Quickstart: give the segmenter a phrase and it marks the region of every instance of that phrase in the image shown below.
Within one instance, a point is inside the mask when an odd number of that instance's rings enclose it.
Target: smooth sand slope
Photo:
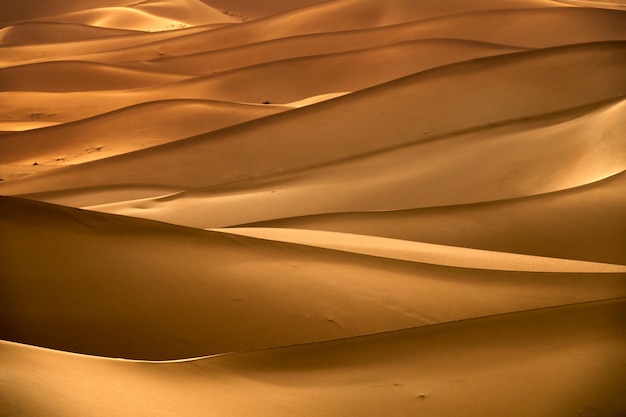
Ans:
[[[178,29],[192,25],[234,22],[234,18],[211,7],[199,0],[156,1],[150,0],[139,2],[126,0],[106,1],[96,1],[86,5],[80,1],[56,2],[51,1],[42,3],[35,0],[29,0],[17,5],[8,0],[3,0],[2,5],[5,12],[2,21],[13,23],[21,23],[25,21],[34,21],[82,24],[99,27],[134,30],[153,31]]]
[[[1,200],[3,239],[12,244],[3,250],[4,291],[1,318],[4,339],[82,353],[141,359],[172,359],[314,341],[540,307],[625,296],[624,274],[597,266],[594,273],[569,274],[551,273],[549,269],[539,273],[474,270],[472,263],[456,268],[334,251],[185,228],[5,197]],[[39,254],[37,262],[25,262],[31,254]]]
[[[268,0],[91,0],[0,0],[0,415],[23,417],[144,416],[529,416],[626,416],[626,341],[622,325],[626,314],[626,7],[623,1],[543,0]]]
[[[245,105],[234,103],[187,99],[185,100],[164,100],[148,102],[90,118],[43,129],[30,130],[3,135],[0,139],[0,177],[6,179],[35,173],[43,167],[58,167],[101,159],[193,136],[287,110],[284,106]]]
[[[414,39],[427,39],[450,38],[513,45],[524,47],[545,47],[605,40],[624,40],[622,28],[624,21],[623,13],[611,10],[596,11],[592,9],[585,12],[571,8],[546,8],[513,10],[503,9],[488,11],[470,11],[460,14],[453,13],[424,19],[403,19],[393,22],[382,22],[371,27],[345,25],[345,20],[338,21],[332,8],[310,22],[308,13],[297,16],[285,15],[276,20],[265,19],[240,27],[226,26],[211,30],[196,31],[177,37],[168,36],[145,47],[130,47],[124,50],[88,55],[90,59],[112,62],[124,62],[156,59],[170,56],[177,57],[209,51],[219,51],[226,48],[255,47],[267,42],[300,43],[299,38],[305,41],[331,37],[339,40],[339,44],[349,45],[348,38],[353,42],[354,47],[364,43],[371,43],[370,36],[376,34],[389,38],[410,36]],[[30,51],[20,47],[16,52],[28,59]],[[282,54],[292,55],[301,53],[296,49],[288,48]],[[590,26],[590,31],[576,30],[581,25]],[[329,53],[338,47],[329,46]],[[301,51],[305,54],[312,44]],[[242,43],[242,36],[249,41]],[[476,29],[484,25],[484,30]],[[519,30],[511,31],[511,26]],[[553,33],[558,26],[558,34]],[[329,22],[335,23],[327,28]],[[397,34],[404,31],[404,35]]]
[[[473,204],[397,211],[328,214],[256,223],[268,227],[281,227],[336,231],[491,250],[582,260],[626,264],[626,224],[623,220],[626,207],[626,196],[620,192],[626,185],[626,173],[622,173],[589,185],[558,192],[530,197]]]
[[[377,416],[393,411],[394,415],[412,416],[424,413],[433,416],[450,416],[461,412],[468,416],[507,414],[519,416],[622,415],[624,410],[621,386],[625,383],[623,351],[626,347],[620,318],[626,314],[624,299],[612,301],[577,305],[472,320],[324,343],[229,355],[179,363],[163,364],[128,362],[82,356],[1,342],[4,372],[11,384],[3,385],[5,409],[17,415],[80,415],[107,416],[113,413],[138,416],[197,415],[257,415],[290,416],[348,415]],[[37,395],[29,396],[29,389],[37,390]]]
[[[503,127],[488,128],[409,145],[306,169],[213,187],[197,189],[163,197],[91,206],[95,210],[147,218],[201,228],[222,227],[286,217],[343,212],[393,210],[455,205],[524,197],[581,186],[609,177],[626,169],[624,131],[624,102],[620,101],[537,119],[508,124]],[[55,200],[64,203],[72,202],[66,196],[58,195]]]
[[[626,47],[621,41],[564,47],[485,58],[442,67],[400,79],[353,94],[222,131],[135,153],[0,185],[0,192],[7,194],[22,194],[43,191],[121,184],[148,184],[189,187],[205,187],[318,164],[443,135],[478,126],[505,122],[511,119],[533,117],[622,96],[626,89],[626,77],[622,69],[626,62]],[[259,152],[269,148],[274,150],[265,158],[257,158]],[[340,119],[331,116],[338,111],[345,111]],[[415,103],[428,103],[428,106],[416,106]],[[589,82],[579,83],[582,76]]]
[[[53,92],[67,92],[91,90],[121,90],[131,88],[137,88],[181,80],[182,77],[171,74],[153,73],[145,71],[139,71],[105,65],[80,62],[63,62],[59,63],[43,63],[0,69],[0,88],[4,91],[30,91]],[[76,74],[72,77],[65,77],[70,73]]]
[[[5,27],[0,30],[0,45],[7,45],[50,44],[101,38],[117,35],[131,34],[134,32],[108,28],[103,28],[80,24],[73,24],[49,22],[29,22]]]

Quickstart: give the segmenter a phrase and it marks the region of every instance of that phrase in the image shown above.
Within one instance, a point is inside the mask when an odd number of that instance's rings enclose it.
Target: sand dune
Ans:
[[[520,51],[524,48],[455,39],[432,39],[416,40],[407,30],[394,30],[391,34],[386,30],[384,34],[378,30],[374,31],[341,32],[337,33],[299,36],[213,51],[142,61],[136,63],[126,62],[126,64],[141,68],[200,75],[228,71],[281,60],[318,55],[327,55],[331,57],[331,53],[342,53],[411,42],[418,42],[425,48],[417,50],[421,54],[430,48],[429,52],[436,56],[430,59],[438,59],[442,64],[454,62],[449,60],[450,56],[442,51],[438,53],[436,46],[449,49],[458,48],[459,53],[480,52],[494,54]]]
[[[301,35],[323,35],[328,32],[335,32],[330,36],[347,39],[343,43],[357,45],[368,41],[369,35],[359,33],[352,36],[351,31],[381,33],[378,42],[387,37],[402,37],[395,41],[440,38],[454,38],[531,47],[545,47],[576,43],[624,39],[623,31],[624,17],[617,11],[602,9],[580,9],[573,7],[555,7],[563,4],[549,1],[539,2],[529,9],[530,2],[503,2],[497,10],[485,10],[487,4],[464,2],[465,10],[459,10],[458,3],[440,2],[432,13],[423,7],[416,8],[414,15],[404,14],[396,21],[382,22],[374,26],[348,26],[344,14],[334,11],[335,7],[350,7],[349,2],[333,2],[333,7],[329,7],[324,3],[313,7],[315,14],[307,10],[296,17],[290,13],[233,27],[225,27],[220,30],[206,30],[201,27],[177,31],[133,35],[133,41],[106,38],[87,44],[79,42],[41,46],[27,46],[5,47],[0,62],[20,62],[47,59],[63,59],[84,60],[88,58],[99,62],[116,63],[212,51],[284,38],[283,42],[290,42]],[[374,16],[382,14],[379,1],[362,2],[362,7],[375,9],[360,13]],[[336,47],[326,42],[327,52],[332,52]],[[407,7],[415,7],[412,2],[405,1]],[[586,30],[579,30],[580,25],[585,25]],[[292,53],[296,53],[297,49],[291,49]],[[357,19],[362,16],[356,13]]]
[[[99,116],[53,127],[5,135],[0,138],[0,177],[9,179],[12,167],[19,166],[22,171],[26,169],[36,170],[42,165],[57,167],[100,159],[170,142],[284,111],[285,107],[275,106],[257,106],[201,100],[162,100],[133,106]],[[89,132],[88,136],[84,135],[85,130]],[[58,138],[64,138],[60,144]]]
[[[163,197],[121,202],[89,207],[95,210],[147,218],[201,228],[223,227],[287,217],[343,212],[408,209],[465,204],[523,197],[562,190],[595,182],[626,170],[624,155],[624,101],[586,108],[537,120],[525,121],[460,134],[339,161],[331,164],[214,187],[192,190]],[[53,200],[72,205],[71,199]],[[491,157],[494,153],[501,156],[495,162]],[[367,178],[362,177],[362,172],[369,172]],[[451,156],[449,149],[456,149]]]
[[[100,38],[125,35],[133,32],[106,28],[102,28],[86,25],[49,22],[29,22],[0,29],[0,44],[4,45],[29,44],[40,44],[57,43]]]
[[[1,0],[3,11],[1,23],[24,20],[30,20],[63,13],[68,13],[83,10],[88,7],[103,7],[109,5],[126,5],[134,3],[130,0],[96,0],[90,3],[87,7],[84,2],[77,0],[70,0],[62,2],[43,2],[36,0],[26,0],[18,4],[9,0]]]
[[[120,90],[178,81],[182,79],[182,77],[171,74],[132,70],[120,67],[82,62],[60,62],[58,63],[41,63],[0,69],[0,88],[4,91],[32,91],[55,92],[66,92],[92,90]],[[73,77],[68,77],[68,74],[77,74]],[[50,84],[50,79],[56,80]]]
[[[252,0],[245,0],[234,2],[227,0],[201,0],[205,3],[214,8],[224,10],[234,15],[253,19],[270,16],[292,10],[298,9],[318,3],[321,3],[327,0],[279,0],[268,2],[259,2]]]
[[[129,48],[134,45],[146,45],[164,39],[180,37],[187,34],[212,30],[214,25],[208,25],[177,30],[158,32],[133,32],[129,34],[125,34],[94,39],[87,42],[83,40],[40,44],[22,44],[1,46],[0,66],[4,67],[8,66],[66,59],[75,60],[82,60],[75,57],[96,53],[104,53],[112,50]],[[163,56],[158,49],[153,49],[148,45],[142,49],[151,51],[153,57]],[[104,60],[91,60],[95,62],[114,63]],[[68,23],[62,25],[74,25]]]
[[[237,27],[225,27],[218,30],[198,31],[185,36],[169,37],[149,45],[102,53],[83,55],[72,55],[73,59],[87,59],[115,63],[157,59],[170,56],[177,57],[238,47],[254,50],[268,42],[275,42],[282,47],[281,55],[320,53],[320,49],[331,52],[343,44],[345,48],[355,48],[359,45],[376,46],[388,39],[388,43],[411,40],[450,38],[534,48],[557,46],[579,43],[613,40],[623,40],[624,15],[618,12],[609,10],[592,10],[582,11],[575,8],[559,8],[481,11],[408,22],[370,28],[329,28],[323,31],[318,22],[311,24],[319,30],[298,31],[302,26],[295,26],[294,33],[276,34],[276,27],[287,28],[293,20],[290,16],[285,23],[265,19],[254,23],[257,27],[250,29],[248,25]],[[588,26],[590,30],[580,31],[580,25]],[[314,48],[320,42],[324,42],[323,46]],[[284,44],[293,44],[288,49]],[[327,46],[336,42],[338,46]],[[323,18],[327,20],[334,20],[330,17]],[[477,31],[476,27],[485,27]],[[306,52],[311,49],[318,52]],[[244,36],[241,31],[247,31]]]
[[[623,318],[626,310],[626,6],[622,0],[268,0],[89,0],[0,0],[0,415],[15,416],[377,416],[614,416],[626,414]]]
[[[270,240],[304,245],[386,258],[448,266],[494,270],[541,272],[626,272],[626,265],[617,265],[524,255],[505,252],[497,252],[455,247],[379,237],[374,236],[301,229],[250,227],[211,229],[219,232]]]
[[[626,254],[623,249],[626,242],[626,223],[622,221],[626,203],[625,194],[615,191],[623,189],[626,183],[626,172],[614,176],[589,185],[544,195],[492,202],[412,210],[364,213],[340,213],[279,220],[261,223],[265,226],[337,231],[499,251],[602,262],[626,264]]]
[[[129,415],[170,415],[172,410],[184,415],[237,415],[259,413],[273,416],[352,414],[377,416],[393,410],[395,415],[408,416],[426,412],[434,416],[447,416],[461,410],[470,417],[514,412],[518,415],[573,415],[585,413],[600,415],[620,415],[624,411],[620,387],[624,380],[624,340],[621,334],[624,303],[622,299],[609,302],[586,304],[465,321],[345,340],[222,356],[180,363],[139,363],[74,355],[5,342],[1,344],[5,373],[13,383],[2,388],[7,394],[5,407],[20,415],[109,415],[114,412]],[[38,395],[32,397],[24,387],[36,387]]]
[[[124,0],[113,2],[98,2],[87,4],[73,1],[63,5],[51,3],[47,5],[37,6],[30,5],[30,10],[26,9],[23,3],[20,8],[9,6],[9,12],[5,17],[11,20],[48,21],[66,23],[86,24],[91,26],[143,31],[176,29],[199,24],[224,23],[235,21],[233,17],[214,9],[199,0],[167,1],[160,1],[150,0],[138,2]]]
[[[140,9],[129,7],[108,7],[104,8],[97,8],[44,18],[67,23],[71,23],[86,24],[98,27],[132,30],[155,31],[171,30],[191,26],[187,21],[159,16]],[[211,23],[223,23],[233,21],[227,15],[215,13],[213,17],[219,17],[219,19],[208,21]]]
[[[314,165],[435,137],[478,126],[504,122],[517,118],[533,117],[622,96],[626,86],[626,78],[622,69],[625,46],[620,42],[608,42],[510,54],[455,64],[424,72],[322,103],[225,130],[215,135],[210,134],[99,162],[91,163],[0,185],[0,192],[10,195],[123,183],[128,184],[147,184],[190,187],[205,187]],[[269,147],[277,151],[260,160],[257,155]],[[342,118],[328,118],[340,107],[345,111]],[[184,171],[177,170],[176,166],[186,166]],[[582,76],[588,81],[583,84],[579,82]],[[294,128],[299,140],[293,140]],[[413,103],[430,103],[416,107]],[[386,135],[377,134],[382,128]]]
[[[413,263],[248,238],[78,210],[4,197],[1,205],[3,238],[13,243],[3,254],[5,300],[2,304],[2,339],[82,353],[140,359],[173,359],[321,340],[507,312],[625,295],[624,274],[576,274],[488,271]],[[23,263],[30,251],[41,254],[37,263]],[[62,264],[64,274],[55,273]]]

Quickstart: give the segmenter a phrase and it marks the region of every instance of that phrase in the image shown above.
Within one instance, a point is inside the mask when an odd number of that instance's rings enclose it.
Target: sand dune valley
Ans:
[[[159,416],[264,417],[626,416],[626,0],[0,0],[0,416],[61,417]]]

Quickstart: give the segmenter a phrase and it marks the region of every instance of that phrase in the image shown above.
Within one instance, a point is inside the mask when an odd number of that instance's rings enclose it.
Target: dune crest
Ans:
[[[411,416],[426,410],[437,416],[447,416],[462,408],[470,416],[507,413],[513,408],[520,415],[543,413],[567,415],[596,410],[619,415],[623,409],[621,393],[614,383],[624,381],[622,372],[624,340],[616,335],[622,327],[618,318],[626,313],[622,299],[468,321],[332,342],[220,356],[187,362],[157,364],[128,362],[75,355],[0,341],[6,372],[16,383],[5,387],[12,408],[20,413],[47,413],[60,409],[73,415],[86,414],[105,416],[116,410],[129,414],[169,415],[171,408],[195,417],[211,412],[223,415],[241,415],[261,410],[275,416],[314,415],[343,412],[375,417],[394,408],[398,416]],[[32,399],[21,386],[37,386],[39,395]],[[88,401],[64,401],[64,394],[69,391]],[[490,392],[498,393],[493,400],[476,403],[476,398],[486,398]],[[597,358],[590,363],[580,358]],[[503,349],[503,345],[516,348]]]
[[[626,363],[623,324],[626,306],[626,3],[620,0],[0,0],[0,415],[20,417],[147,416],[471,416],[625,416]]]
[[[618,265],[576,261],[563,259],[532,256],[455,247],[354,234],[297,229],[277,228],[242,228],[211,229],[218,232],[228,233],[268,240],[293,243],[336,250],[408,261],[467,268],[513,271],[555,272],[626,272],[626,265]]]

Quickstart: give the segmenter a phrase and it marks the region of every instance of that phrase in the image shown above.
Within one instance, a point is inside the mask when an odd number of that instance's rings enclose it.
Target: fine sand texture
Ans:
[[[608,417],[626,416],[626,3],[621,0],[89,0],[0,0],[0,417],[211,416],[230,417],[423,416],[581,416]]]

